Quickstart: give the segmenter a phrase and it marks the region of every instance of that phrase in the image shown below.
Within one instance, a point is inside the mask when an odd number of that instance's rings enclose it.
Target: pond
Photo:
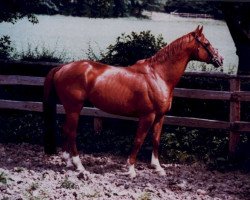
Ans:
[[[133,31],[137,32],[150,30],[155,35],[162,34],[164,40],[168,43],[187,33],[192,31],[199,25],[203,25],[205,35],[215,47],[219,49],[220,54],[225,58],[223,68],[223,72],[228,73],[235,73],[238,63],[238,59],[235,46],[227,26],[225,22],[220,20],[204,19],[183,18],[161,13],[154,13],[147,12],[149,19],[139,19],[131,17],[127,18],[110,18],[106,19],[96,18],[77,17],[56,15],[55,16],[39,15],[37,16],[40,23],[34,25],[26,19],[20,20],[16,23],[14,25],[10,23],[0,23],[0,35],[9,35],[15,46],[18,52],[25,51],[30,46],[33,50],[35,47],[42,48],[44,47],[59,52],[65,51],[69,60],[76,59],[74,60],[87,58],[89,44],[96,54],[100,53],[100,50],[105,51],[108,45],[115,43],[115,39],[123,33],[129,34]]]

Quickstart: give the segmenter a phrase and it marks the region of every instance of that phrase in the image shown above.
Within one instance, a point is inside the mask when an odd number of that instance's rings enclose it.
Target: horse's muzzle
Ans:
[[[219,55],[217,48],[215,51],[215,56],[214,54],[211,60],[211,62],[217,69],[217,67],[221,67],[223,64],[224,57],[223,59],[223,57]]]
[[[223,59],[224,61],[223,57],[219,56],[221,57],[216,57],[212,58],[212,63],[217,69],[217,67],[221,67],[223,64]]]

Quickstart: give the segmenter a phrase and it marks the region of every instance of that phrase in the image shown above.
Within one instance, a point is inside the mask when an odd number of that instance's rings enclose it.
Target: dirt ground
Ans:
[[[125,165],[126,161],[126,157],[119,157],[107,154],[89,154],[80,156],[83,164],[90,174],[85,174],[77,172],[72,169],[66,169],[64,164],[58,155],[49,157],[44,155],[42,146],[26,144],[0,144],[0,200],[29,199],[35,200],[46,199],[61,199],[65,200],[82,199],[134,199],[138,200],[161,199],[167,200],[186,199],[220,199],[245,200],[250,199],[250,174],[245,174],[237,171],[224,173],[216,171],[208,171],[204,165],[197,163],[190,165],[162,164],[168,175],[160,178],[150,167],[148,163],[138,162],[136,166],[137,178],[131,179],[123,175],[126,170]]]

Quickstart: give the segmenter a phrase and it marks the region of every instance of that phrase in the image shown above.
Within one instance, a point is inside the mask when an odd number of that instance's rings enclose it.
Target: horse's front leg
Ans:
[[[139,122],[137,130],[136,135],[134,142],[134,146],[131,154],[127,161],[128,167],[128,172],[127,174],[131,177],[129,178],[133,178],[136,176],[135,167],[134,167],[136,160],[137,155],[139,150],[142,145],[147,134],[154,121],[155,117],[155,114],[152,114],[151,112],[151,114],[144,116],[139,119]]]
[[[158,152],[160,141],[160,139],[162,128],[163,123],[164,119],[164,115],[162,116],[157,116],[153,124],[153,149],[151,161],[151,166],[154,167],[156,172],[161,176],[163,176],[167,174],[161,166],[159,162]]]

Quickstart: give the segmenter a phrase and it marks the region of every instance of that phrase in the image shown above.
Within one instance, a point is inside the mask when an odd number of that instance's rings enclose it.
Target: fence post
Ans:
[[[95,134],[99,134],[102,130],[103,127],[102,126],[103,122],[101,118],[99,118],[95,117],[94,120],[94,132]]]
[[[229,154],[231,157],[235,157],[236,155],[237,146],[239,142],[240,138],[240,134],[237,130],[237,126],[236,128],[235,123],[236,121],[240,121],[241,116],[240,111],[241,105],[238,97],[233,92],[241,91],[240,90],[240,78],[237,77],[235,78],[230,79],[230,92],[232,92],[230,103],[230,124],[231,122],[229,141]]]

